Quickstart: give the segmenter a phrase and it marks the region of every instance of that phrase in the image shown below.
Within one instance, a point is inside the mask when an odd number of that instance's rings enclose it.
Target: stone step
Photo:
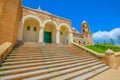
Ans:
[[[29,56],[26,54],[27,55],[23,54],[25,55],[10,55],[9,58],[16,57],[16,58],[23,57],[34,57],[41,56],[39,57],[43,56],[41,57],[48,56],[52,56],[57,57],[55,56],[59,57],[57,56],[65,57],[63,56],[68,57],[66,56],[71,57],[78,57],[80,56],[76,56],[67,54],[34,54]],[[81,57],[84,56],[88,56],[86,55],[80,55]]]
[[[40,56],[32,57],[27,56],[25,57],[14,57],[16,58],[12,57],[8,57],[7,60],[12,59],[17,60],[22,59],[20,60],[24,59],[28,59],[35,58],[33,59],[40,58],[51,58],[49,57],[56,58],[61,58],[58,56],[52,56],[44,57]]]
[[[17,53],[15,54],[11,54],[8,56],[22,56],[35,55],[40,55],[40,53]]]
[[[24,51],[25,50],[21,51],[16,51],[16,54],[20,54],[21,52],[21,54],[26,53],[30,54],[28,53],[35,53],[33,52],[40,53],[42,51],[36,51],[28,50]]]
[[[26,64],[22,65],[12,66],[5,66],[0,68],[1,71],[6,70],[10,70],[17,69],[31,67],[40,66],[42,67],[40,68],[48,67],[61,66],[66,65],[79,63],[79,61],[72,61],[70,62],[65,62],[56,64],[52,64],[38,63]],[[87,63],[85,64],[93,62],[97,62],[99,60],[92,60],[85,62],[80,62],[83,63]],[[43,64],[44,64],[45,65],[43,65]],[[41,64],[42,64],[42,65],[41,65]]]
[[[45,56],[46,57],[50,57],[48,56],[53,57],[59,57],[57,56],[64,57],[72,57],[76,58],[83,57],[90,57],[86,55],[84,55],[78,56],[66,54],[62,55],[64,54],[58,54],[60,55],[54,54],[54,55],[42,54],[43,58]]]
[[[6,59],[17,58],[17,59],[20,58],[28,58],[39,57],[43,57],[40,55],[31,55],[33,56],[30,55],[28,56],[10,56]]]
[[[34,60],[24,61],[25,60],[21,61],[18,62],[18,61],[13,62],[15,61],[11,62],[6,62],[2,64],[2,66],[7,65],[12,65],[25,64],[33,63],[42,62],[47,62],[47,61],[49,62],[52,61],[50,62],[57,61],[59,62],[65,60],[66,61],[79,60],[83,61],[83,60],[87,61],[85,60],[91,60],[95,58],[83,58],[85,59],[81,58],[67,58],[63,59],[65,58],[59,58],[61,59],[57,58],[59,59],[53,58],[51,59],[44,59],[36,60],[32,59]]]
[[[38,75],[40,74],[33,76],[33,77],[29,75],[29,78],[24,77],[23,80],[34,80],[32,79],[37,80],[38,80],[41,79],[39,80],[44,79],[42,80],[47,79],[57,76],[59,76],[66,73],[68,74],[73,72],[74,70],[76,73],[77,70],[82,72],[83,71],[79,69],[82,69],[81,66],[79,66],[77,67],[64,70],[62,70],[54,72],[49,72],[48,74]],[[103,66],[104,65],[98,65],[100,66],[96,65],[98,66],[93,67],[95,68],[91,67],[93,69],[85,68],[88,69],[88,71],[96,69]],[[61,80],[65,80],[67,79],[63,79]],[[56,80],[58,80],[57,78]],[[72,76],[72,75],[71,74],[71,76]]]
[[[45,62],[50,61],[48,62],[53,61],[57,61],[66,59],[67,60],[71,59],[78,60],[84,60],[89,59],[93,59],[95,58],[90,58],[84,57],[86,58],[82,57],[84,58],[77,58],[79,59],[75,58],[56,58],[44,59],[34,59],[36,60],[32,59],[28,61],[24,60],[16,61],[9,61],[2,64],[10,64],[8,63],[13,64],[11,63],[16,64],[18,64],[26,62],[31,62],[32,61],[39,60],[39,62]]]
[[[21,64],[19,63],[19,64],[11,64],[11,65],[9,64],[10,62],[7,63],[4,63],[2,64],[3,67],[10,65],[8,66],[23,65],[23,64],[27,65],[27,64],[32,64],[32,63],[41,63],[41,66],[43,62],[44,64],[54,64],[54,63],[70,62],[70,61],[79,61],[79,62],[85,62],[85,61],[89,61],[89,60],[95,60],[94,58],[89,58],[88,59],[86,58],[86,59],[74,59],[74,58],[73,59],[61,59],[61,60],[56,60],[54,59],[53,61],[44,60],[42,59],[42,61],[40,60],[40,61],[37,61],[36,62],[31,60],[32,61],[21,63]],[[12,63],[12,62],[11,63]]]
[[[78,56],[66,55],[44,55],[41,57],[54,57],[52,58],[56,57],[54,58],[61,57],[65,58],[68,57],[77,58],[84,57],[88,57],[88,58],[92,56],[88,56],[84,55]]]
[[[29,67],[31,68],[27,67],[29,68],[24,68],[11,70],[4,71],[0,71],[0,75],[11,75],[23,73],[33,71],[42,70],[46,68],[47,69],[46,67],[41,69],[41,66],[37,66],[35,67]],[[102,63],[100,62],[96,62],[94,63],[89,64],[83,63],[79,63],[67,65],[64,66],[52,67],[53,69],[54,67],[53,71],[56,70],[61,70],[75,67],[82,66],[85,64],[87,65],[84,67],[84,68],[96,65]],[[48,68],[50,68],[49,66]]]
[[[12,58],[10,59],[6,59],[5,62],[16,62],[20,61],[33,60],[40,60],[42,58],[40,57],[36,58],[26,58],[14,59],[16,58],[12,59]]]
[[[63,46],[65,47],[58,47],[57,45],[53,44],[46,44],[46,46],[40,46],[39,44],[35,43],[25,43],[23,46],[17,49],[13,50],[9,56],[4,62],[0,68],[0,80],[85,80],[98,74],[99,73],[104,71],[110,68],[92,56],[85,54],[81,53],[81,52],[78,48]],[[85,77],[86,75],[86,79]]]
[[[41,54],[46,55],[68,55],[77,56],[69,53],[42,53],[41,51]],[[85,54],[78,54],[81,55],[87,55]]]
[[[105,67],[102,67],[91,72],[89,72],[85,74],[72,79],[70,80],[86,80],[96,75],[109,69],[109,67],[107,66],[103,66]]]
[[[83,70],[72,71],[72,72],[61,75],[58,75],[58,77],[54,77],[49,80],[57,80],[61,78],[61,80],[71,80],[72,77],[80,76],[85,74],[94,70],[96,70],[105,66],[105,64],[100,64],[95,66],[94,66],[82,69]],[[86,80],[84,79],[78,79],[81,80]],[[34,78],[34,80],[35,80],[35,79]]]
[[[77,67],[72,68],[68,69],[70,68],[63,70],[53,72],[55,71],[52,71],[59,68],[52,68],[43,70],[39,71],[41,70],[34,71],[27,73],[19,74],[7,76],[2,77],[2,79],[9,79],[16,80],[14,79],[18,80],[21,79],[23,80],[27,77],[31,77],[24,80],[26,80],[30,80],[28,79],[32,80],[36,80],[45,78],[49,78],[57,75],[61,75],[68,72],[79,70],[83,68],[84,67],[79,66]],[[92,69],[95,69],[99,67],[101,66],[97,66]],[[45,74],[41,74],[44,72],[49,72]],[[103,65],[102,64],[102,66],[103,66]],[[39,76],[36,76],[37,75]],[[49,75],[49,76],[48,77],[48,75]],[[43,76],[44,76],[44,77],[43,78]]]
[[[22,51],[17,50],[16,53],[17,54],[22,54],[27,53],[25,54],[34,53],[40,53],[42,51],[38,51],[26,50],[20,50]],[[13,51],[12,50],[12,52],[13,52]]]
[[[50,62],[48,61],[44,61],[46,60],[39,62],[40,61],[36,62],[31,62],[31,65],[32,64],[42,63],[38,65],[52,64],[60,63],[67,62],[76,61],[83,62],[91,60],[96,60],[93,58],[85,59],[81,60],[83,59],[76,59],[72,58],[74,59],[70,59],[66,60],[68,59],[64,59],[57,61],[55,60]],[[11,65],[7,64],[2,64],[2,67],[6,67],[7,66],[11,67],[12,66],[17,66],[17,64],[15,65],[16,64]],[[18,66],[30,64],[30,63],[23,63],[25,64],[19,64]]]
[[[52,59],[50,58],[55,59],[70,59],[74,58],[77,59],[81,59],[92,58],[94,57],[77,57],[79,58],[71,57],[58,57],[60,56],[54,57],[49,57],[51,56],[47,57],[39,57],[27,58],[9,58],[4,61],[7,62],[15,61],[13,62],[18,61],[31,60],[37,59],[35,60],[44,59]]]

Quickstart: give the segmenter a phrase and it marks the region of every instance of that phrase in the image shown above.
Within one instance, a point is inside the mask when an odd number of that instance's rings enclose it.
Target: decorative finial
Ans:
[[[41,7],[39,5],[38,10],[41,10]]]

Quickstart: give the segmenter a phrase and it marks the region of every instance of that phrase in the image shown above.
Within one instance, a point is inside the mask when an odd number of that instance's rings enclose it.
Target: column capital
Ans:
[[[71,31],[69,31],[69,33],[74,33]]]
[[[44,26],[40,26],[40,28],[44,28]]]

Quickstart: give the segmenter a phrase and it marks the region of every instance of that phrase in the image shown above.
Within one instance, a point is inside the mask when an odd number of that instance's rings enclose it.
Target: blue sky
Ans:
[[[114,35],[116,36],[119,35],[120,21],[120,0],[22,0],[23,6],[26,6],[31,8],[36,9],[40,6],[42,10],[48,11],[49,12],[55,15],[63,17],[71,20],[72,22],[72,26],[76,28],[80,33],[81,31],[81,23],[84,19],[85,20],[88,22],[94,37],[94,34],[100,35],[102,35],[107,34],[103,32],[107,32],[109,33],[113,30],[118,29],[118,34]],[[96,36],[94,38],[96,42],[97,41]],[[101,42],[103,40],[105,40],[101,38]],[[115,38],[117,42],[118,42],[117,38]],[[102,34],[98,33],[101,31]],[[108,38],[109,39],[110,35]],[[112,36],[111,38],[113,38]]]

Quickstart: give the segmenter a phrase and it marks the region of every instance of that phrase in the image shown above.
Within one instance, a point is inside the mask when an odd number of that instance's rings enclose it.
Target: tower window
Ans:
[[[62,32],[59,33],[62,35]]]
[[[38,28],[34,27],[33,31],[37,31],[37,29]]]
[[[27,30],[30,31],[30,26],[27,26]]]
[[[85,29],[83,29],[83,32],[85,32]]]

